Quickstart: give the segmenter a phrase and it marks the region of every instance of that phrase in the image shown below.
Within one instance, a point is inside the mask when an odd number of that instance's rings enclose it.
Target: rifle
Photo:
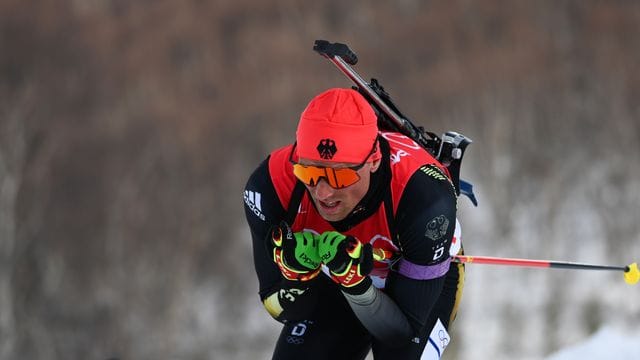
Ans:
[[[477,201],[473,192],[473,187],[471,183],[460,179],[460,169],[462,159],[468,145],[472,143],[471,139],[457,132],[449,131],[439,137],[435,133],[427,131],[422,127],[417,126],[407,117],[402,114],[389,95],[374,77],[370,82],[366,82],[351,66],[356,64],[358,60],[357,56],[346,44],[338,43],[331,43],[325,40],[315,40],[313,50],[330,60],[345,75],[355,83],[354,88],[371,104],[378,116],[378,127],[382,130],[388,130],[400,133],[410,138],[426,150],[448,169],[457,195],[463,194],[469,198],[476,207]]]

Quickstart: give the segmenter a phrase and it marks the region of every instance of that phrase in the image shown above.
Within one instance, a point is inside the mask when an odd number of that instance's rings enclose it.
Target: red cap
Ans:
[[[316,161],[325,161],[343,163],[361,163],[368,155],[378,134],[377,118],[373,109],[363,96],[353,89],[332,88],[313,98],[301,115],[296,134],[298,157]],[[370,161],[380,157],[379,152],[370,157]]]

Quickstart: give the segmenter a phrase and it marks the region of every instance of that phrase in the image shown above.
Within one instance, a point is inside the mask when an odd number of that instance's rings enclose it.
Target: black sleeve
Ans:
[[[455,226],[456,196],[451,183],[437,168],[428,166],[422,168],[413,175],[405,189],[397,210],[396,227],[403,258],[413,264],[427,266],[440,264],[448,259],[449,249]],[[414,280],[392,270],[388,276],[384,293],[372,287],[363,294],[357,295],[344,294],[354,312],[366,328],[380,341],[389,346],[399,346],[409,341],[415,336],[419,337],[424,335],[431,310],[442,290],[444,283],[444,276],[426,280]]]
[[[259,296],[268,312],[277,320],[283,322],[299,320],[307,312],[316,301],[314,291],[309,288],[311,282],[303,283],[293,282],[285,280],[274,261],[271,254],[272,248],[269,242],[272,225],[278,224],[285,219],[286,212],[280,202],[269,174],[268,158],[257,167],[248,180],[244,192],[244,206],[246,219],[250,229],[252,240],[254,265],[259,284]]]
[[[455,227],[457,200],[453,186],[447,177],[435,166],[424,166],[413,175],[406,187],[399,204],[396,216],[396,227],[403,258],[416,265],[431,266],[439,264],[449,259],[449,250]],[[432,308],[440,294],[444,283],[444,276],[426,280],[417,280],[409,278],[393,270],[389,275],[386,285],[386,292],[396,303],[407,317],[412,327],[417,334],[422,334],[425,330],[426,322]]]
[[[453,185],[436,166],[424,166],[413,175],[408,183],[398,206],[396,217],[396,226],[403,257],[413,263],[420,265],[434,265],[448,260],[448,252],[455,228],[457,199]]]
[[[267,241],[271,227],[284,218],[285,211],[281,205],[268,171],[268,158],[257,167],[248,180],[244,192],[244,206],[246,219],[251,233],[253,244],[253,256],[255,269],[259,280],[259,292],[261,300],[271,293],[276,285],[280,281],[281,276],[277,266],[273,261],[270,255]]]

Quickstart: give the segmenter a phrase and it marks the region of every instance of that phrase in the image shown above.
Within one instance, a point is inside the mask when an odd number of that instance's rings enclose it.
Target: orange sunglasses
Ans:
[[[370,157],[377,151],[376,147],[377,139],[376,139],[371,150],[362,163],[354,166],[335,168],[300,164],[293,161],[293,155],[296,145],[292,149],[289,160],[293,165],[293,172],[297,179],[309,186],[316,186],[323,177],[332,188],[339,189],[347,187],[356,183],[361,179],[358,170],[362,168]]]

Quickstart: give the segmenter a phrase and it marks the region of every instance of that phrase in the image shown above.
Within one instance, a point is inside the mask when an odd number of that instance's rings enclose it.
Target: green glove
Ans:
[[[307,281],[313,279],[319,274],[321,262],[318,253],[318,237],[310,232],[298,232],[294,233],[286,222],[282,221],[279,225],[272,228],[271,235],[271,241],[273,245],[273,258],[283,275],[287,280],[300,281]]]
[[[332,231],[328,231],[319,236],[318,250],[321,260],[329,269],[333,280],[342,286],[343,291],[353,294],[359,294],[364,292],[371,285],[371,280],[367,275],[373,270],[373,251],[372,247],[369,243],[363,244],[356,238],[352,236],[346,236],[338,232]]]

